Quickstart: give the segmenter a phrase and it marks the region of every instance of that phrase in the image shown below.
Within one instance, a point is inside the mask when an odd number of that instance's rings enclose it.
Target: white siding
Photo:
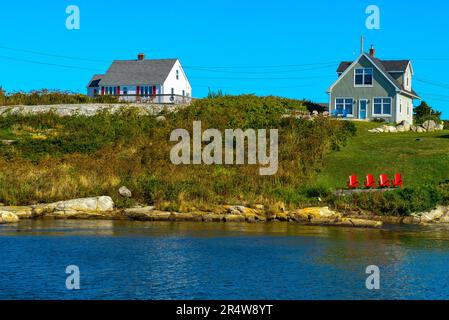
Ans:
[[[163,90],[162,94],[172,94],[172,88],[175,95],[183,95],[191,97],[192,95],[192,90],[191,86],[189,82],[179,61],[177,60],[169,74],[163,85]],[[179,77],[177,80],[177,73],[178,72]]]
[[[396,123],[398,123],[404,120],[411,124],[413,123],[413,101],[412,99],[405,96],[399,95],[397,95],[397,102]]]

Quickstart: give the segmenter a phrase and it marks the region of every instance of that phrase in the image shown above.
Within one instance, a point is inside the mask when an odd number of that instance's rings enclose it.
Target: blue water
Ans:
[[[16,225],[0,226],[0,299],[449,299],[449,227],[395,227],[373,230],[345,228],[307,227],[287,223],[255,224],[111,222],[113,221],[23,221]],[[65,289],[67,265],[78,265],[81,273],[81,289],[73,291]],[[367,290],[365,268],[369,265],[377,265],[380,269],[380,290]]]

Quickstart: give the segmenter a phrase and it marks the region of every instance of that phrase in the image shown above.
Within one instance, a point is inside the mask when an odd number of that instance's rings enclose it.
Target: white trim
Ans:
[[[351,99],[352,100],[351,109],[352,107],[352,112],[351,114],[353,118],[354,114],[354,103],[355,99],[352,97],[337,97],[334,99],[335,103],[335,110],[337,110],[337,100],[340,99],[347,100]],[[343,104],[345,108],[345,101]],[[339,115],[338,112],[337,115]],[[344,111],[344,108],[343,109]]]
[[[372,61],[368,54],[364,54],[364,55],[376,68],[381,74],[385,76],[385,78],[397,89],[397,93],[399,91],[401,91],[401,89],[398,84],[392,81],[385,73],[385,72],[378,67],[377,64]]]
[[[400,92],[402,90],[397,83],[393,82],[385,73],[385,72],[378,67],[376,63],[373,62],[367,53],[362,53],[337,79],[329,88],[327,92],[329,93],[342,78],[346,76],[346,74],[350,72],[350,71],[359,61],[363,56],[368,59],[368,60],[385,78],[396,88],[396,92]],[[373,76],[373,85],[374,83],[374,74]]]
[[[375,117],[390,117],[394,114],[391,113],[392,112],[393,104],[392,106],[393,101],[391,100],[394,98],[390,97],[374,97],[372,103],[372,116]],[[390,99],[390,110],[390,114],[383,114],[385,113],[380,114],[376,114],[375,111],[375,99],[382,99],[381,108],[381,112],[383,112],[384,106],[383,98],[384,99]],[[397,107],[397,103],[398,99],[396,99],[396,109]]]
[[[365,118],[363,119],[368,119],[368,101],[370,100],[366,99],[359,99],[358,104],[358,119],[362,119],[360,115],[360,110],[361,110],[360,106],[362,101],[365,101],[366,103]]]
[[[362,53],[346,70],[342,73],[341,74],[337,79],[329,88],[327,92],[329,93],[334,87],[342,78],[346,76],[347,72],[348,74],[352,68],[353,67],[355,66],[362,56],[364,56],[364,53]]]
[[[374,69],[372,68],[367,68],[361,67],[363,68],[354,68],[354,73],[353,77],[354,83],[353,81],[354,87],[365,87],[372,88],[374,85]],[[356,84],[356,71],[359,70],[363,70],[363,83],[365,79],[365,71],[366,69],[370,69],[372,72],[371,77],[372,75],[372,84],[370,85],[360,84],[362,85]]]

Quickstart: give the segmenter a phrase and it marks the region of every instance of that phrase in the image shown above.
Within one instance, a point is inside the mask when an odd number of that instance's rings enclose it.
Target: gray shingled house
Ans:
[[[375,51],[373,45],[368,53],[363,52],[354,62],[341,62],[337,70],[338,78],[331,86],[328,90],[329,98],[329,110],[331,115],[350,119],[371,120],[377,118],[381,118],[392,123],[398,123],[404,120],[413,124],[413,99],[420,99],[419,95],[412,89],[412,80],[414,73],[411,60],[381,60],[375,57]]]
[[[175,103],[185,103],[191,100],[192,92],[192,88],[182,67],[178,59],[145,59],[144,54],[139,54],[136,60],[118,60],[114,61],[105,74],[100,74],[94,75],[87,85],[87,93],[89,96],[108,95],[116,96],[125,101],[136,102]]]

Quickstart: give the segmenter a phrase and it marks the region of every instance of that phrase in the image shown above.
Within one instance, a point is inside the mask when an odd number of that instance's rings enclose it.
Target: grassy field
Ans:
[[[378,123],[355,122],[358,130],[356,136],[350,138],[346,146],[326,156],[324,160],[324,166],[317,178],[318,184],[331,188],[344,188],[349,175],[356,174],[361,182],[368,173],[372,173],[377,180],[378,174],[385,173],[392,177],[396,173],[402,173],[405,187],[417,187],[429,184],[434,185],[449,179],[449,131],[441,131],[430,133],[416,133],[412,132],[402,133],[385,133],[379,134],[369,133],[368,130],[379,126]]]

